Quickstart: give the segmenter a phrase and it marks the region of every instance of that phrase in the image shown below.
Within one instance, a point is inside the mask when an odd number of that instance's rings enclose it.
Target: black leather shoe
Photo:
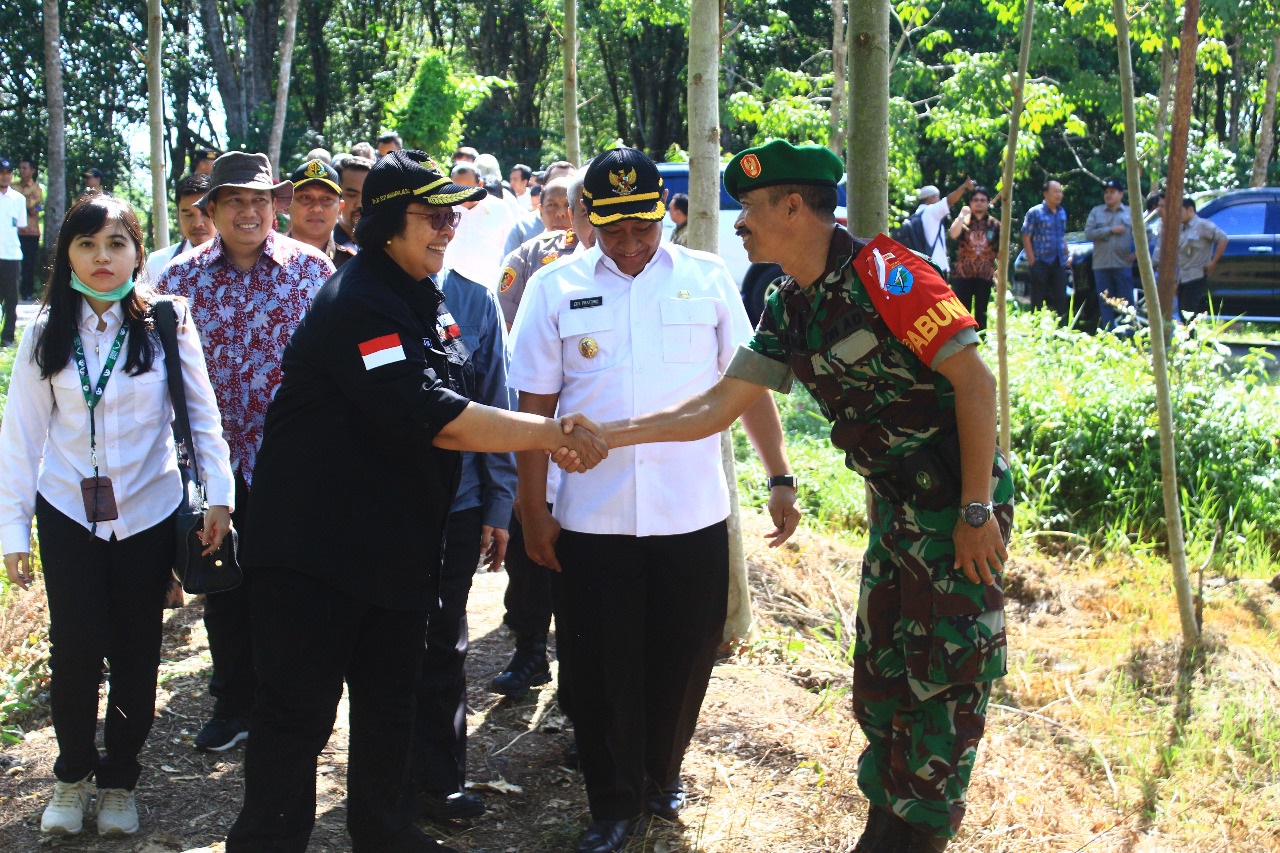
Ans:
[[[665,786],[659,786],[649,783],[646,788],[645,799],[645,807],[647,812],[662,819],[673,822],[678,820],[679,814],[686,804],[687,800],[685,789],[682,781],[678,776],[673,783]]]
[[[504,671],[490,682],[490,692],[508,696],[524,696],[532,687],[546,684],[552,679],[547,655],[546,634],[517,637],[516,651]]]
[[[575,853],[617,853],[622,850],[639,823],[639,817],[628,820],[616,821],[592,821],[586,830],[581,834]]]
[[[434,821],[457,821],[473,819],[482,816],[487,810],[483,800],[477,795],[463,791],[450,793],[444,792],[421,792],[419,799],[423,817]]]

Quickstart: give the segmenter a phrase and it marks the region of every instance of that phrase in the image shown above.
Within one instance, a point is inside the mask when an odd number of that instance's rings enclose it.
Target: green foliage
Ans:
[[[448,157],[462,140],[462,116],[489,95],[491,89],[505,85],[501,79],[456,74],[448,57],[440,51],[431,50],[422,54],[411,85],[397,93],[387,109],[387,125],[397,128],[407,148],[418,148],[439,157]]]
[[[785,139],[797,144],[811,143],[825,145],[829,137],[829,111],[826,105],[832,83],[831,75],[811,76],[802,72],[775,68],[769,72],[760,88],[732,93],[726,104],[729,116],[751,134],[751,145],[759,145],[771,139]]]
[[[20,342],[24,329],[20,328],[15,337],[15,345],[6,349],[0,349],[0,419],[2,419],[4,410],[7,400],[7,392],[14,362],[18,348],[17,344]]]
[[[1010,350],[1011,416],[1019,505],[1018,522],[1021,529],[1070,531],[1092,539],[1165,541],[1155,393],[1145,335],[1126,340],[1104,334],[1094,337],[1058,329],[1047,314],[1014,316]],[[1179,478],[1190,554],[1204,555],[1220,529],[1223,535],[1215,560],[1235,573],[1270,568],[1280,550],[1280,389],[1267,381],[1261,355],[1232,366],[1223,347],[1212,342],[1205,320],[1177,327],[1169,352]]]

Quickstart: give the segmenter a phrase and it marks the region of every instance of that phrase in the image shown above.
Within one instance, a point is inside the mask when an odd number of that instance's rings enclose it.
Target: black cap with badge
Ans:
[[[483,198],[488,192],[482,187],[469,187],[452,183],[437,163],[427,153],[417,150],[394,150],[385,155],[370,169],[363,188],[361,212],[365,215],[397,205],[406,205],[411,202],[435,206],[449,206]]]
[[[313,159],[306,162],[293,172],[290,178],[295,191],[310,183],[320,183],[341,196],[340,179],[336,170],[330,165],[318,159]]]
[[[620,146],[593,159],[584,176],[582,197],[588,208],[590,222],[597,227],[623,219],[662,220],[666,213],[663,197],[663,182],[655,163],[640,150]]]
[[[1115,189],[1123,192],[1125,188],[1116,178],[1108,178],[1102,185],[1104,190],[1109,189]]]

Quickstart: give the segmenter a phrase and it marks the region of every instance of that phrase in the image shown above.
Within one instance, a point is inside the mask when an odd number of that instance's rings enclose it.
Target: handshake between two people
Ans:
[[[604,436],[605,430],[603,426],[580,413],[574,413],[560,417],[561,426],[565,437],[565,444],[551,454],[550,459],[567,473],[580,473],[592,469],[607,457],[609,448]]]

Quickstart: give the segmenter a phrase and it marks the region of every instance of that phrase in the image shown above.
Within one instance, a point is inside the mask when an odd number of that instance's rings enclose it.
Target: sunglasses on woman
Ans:
[[[447,226],[452,229],[456,229],[461,219],[461,213],[450,209],[444,209],[427,213],[414,211],[404,211],[409,215],[416,215],[423,216],[429,219],[430,224],[433,229],[438,231],[442,230]]]

